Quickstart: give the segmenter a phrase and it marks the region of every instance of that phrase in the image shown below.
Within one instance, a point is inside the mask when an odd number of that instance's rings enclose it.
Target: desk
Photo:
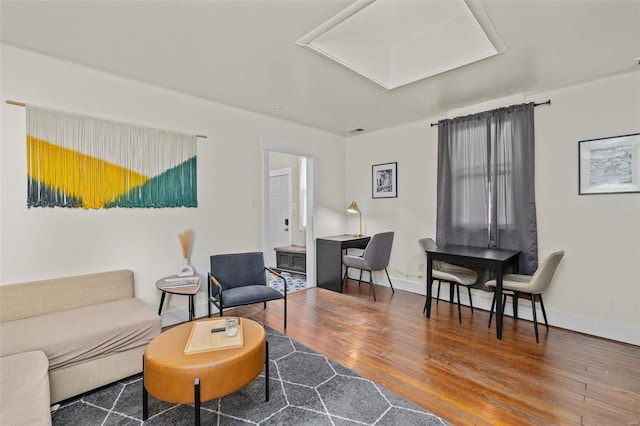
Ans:
[[[162,293],[158,313],[158,315],[161,315],[164,301],[167,293],[181,295],[189,295],[189,321],[193,320],[195,307],[194,298],[198,292],[200,287],[200,279],[199,275],[184,277],[183,278],[197,278],[197,285],[192,285],[181,287],[165,287],[165,280],[170,279],[178,279],[177,275],[167,276],[156,281],[156,286]]]
[[[469,266],[475,266],[489,268],[495,270],[497,283],[496,288],[496,331],[498,340],[502,338],[502,287],[503,273],[506,266],[513,265],[513,272],[518,273],[518,263],[520,251],[491,249],[487,249],[476,247],[449,245],[426,251],[427,257],[427,263],[426,267],[427,275],[426,283],[427,287],[426,313],[426,317],[430,318],[433,279],[432,274],[433,261],[441,260],[455,264]]]
[[[355,237],[351,234],[343,234],[339,235],[326,237],[316,239],[316,252],[317,286],[323,288],[338,292],[342,292],[342,260],[343,250],[350,248],[354,248],[365,249],[370,239],[370,236]]]

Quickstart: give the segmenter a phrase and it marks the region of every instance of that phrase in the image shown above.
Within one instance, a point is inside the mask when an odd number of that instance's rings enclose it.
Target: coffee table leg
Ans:
[[[194,390],[195,414],[195,418],[194,422],[195,426],[200,426],[200,382],[199,378],[196,378],[194,382]]]
[[[148,418],[148,393],[144,384],[144,355],[143,357],[143,377],[142,381],[143,399],[143,421],[146,421]]]
[[[270,378],[269,371],[269,342],[265,341],[266,358],[265,365],[265,376],[266,376],[265,380],[266,386],[265,390],[266,402],[270,401],[269,400],[269,382]]]

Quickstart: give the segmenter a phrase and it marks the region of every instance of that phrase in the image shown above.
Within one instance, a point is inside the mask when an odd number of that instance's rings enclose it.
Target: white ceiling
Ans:
[[[640,47],[640,0],[620,1],[504,1],[476,1],[467,3],[475,14],[484,14],[504,44],[504,53],[391,90],[386,89],[349,69],[299,45],[295,42],[351,5],[353,1],[328,0],[128,1],[2,1],[0,5],[0,34],[2,43],[35,51],[242,108],[278,117],[344,135],[356,127],[371,131],[442,116],[450,110],[490,100],[518,94],[530,95],[595,78],[639,69]],[[425,58],[434,52],[424,51]],[[32,99],[15,99],[35,103]]]

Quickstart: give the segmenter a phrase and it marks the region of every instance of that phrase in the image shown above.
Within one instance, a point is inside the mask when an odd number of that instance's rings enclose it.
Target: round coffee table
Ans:
[[[266,382],[265,397],[269,401],[268,343],[265,338],[264,328],[256,322],[245,318],[241,318],[243,333],[243,346],[239,348],[211,351],[185,355],[184,351],[194,323],[185,323],[172,328],[162,333],[150,342],[145,350],[143,360],[143,420],[148,419],[148,393],[159,400],[171,403],[195,405],[195,424],[200,425],[200,403],[219,398],[237,391],[255,379],[265,366]]]

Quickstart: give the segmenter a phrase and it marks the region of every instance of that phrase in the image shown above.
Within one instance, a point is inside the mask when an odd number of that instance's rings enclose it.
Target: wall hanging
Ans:
[[[397,197],[397,162],[393,162],[391,163],[372,165],[372,198],[393,198]]]
[[[579,142],[579,194],[632,193],[640,192],[640,133],[580,141]]]
[[[197,175],[196,171],[197,135],[190,135],[90,117],[30,105],[26,105],[27,141],[28,207],[77,207],[92,209],[120,207],[134,208],[197,207]]]

